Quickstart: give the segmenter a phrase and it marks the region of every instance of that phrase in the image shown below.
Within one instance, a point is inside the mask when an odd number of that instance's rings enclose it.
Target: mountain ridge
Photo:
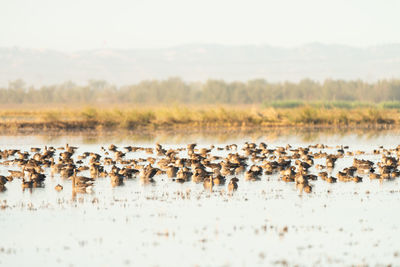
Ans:
[[[187,81],[203,81],[209,79],[223,79],[229,81],[238,80],[242,81],[261,78],[272,82],[283,81],[298,81],[305,78],[322,81],[329,78],[334,79],[375,81],[381,79],[400,78],[400,44],[386,44],[367,47],[355,47],[337,44],[310,43],[301,46],[289,47],[282,47],[267,45],[245,45],[191,44],[162,48],[124,49],[97,49],[66,52],[49,49],[36,49],[13,47],[0,47],[0,85],[5,86],[11,81],[18,79],[23,79],[29,84],[37,86],[59,83],[70,80],[79,83],[84,83],[91,79],[100,80],[106,80],[117,85],[130,84],[149,79],[165,79],[172,76],[177,76]]]

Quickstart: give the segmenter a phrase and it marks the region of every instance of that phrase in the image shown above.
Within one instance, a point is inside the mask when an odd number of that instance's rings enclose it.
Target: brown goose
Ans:
[[[60,174],[62,178],[67,178],[72,176],[73,174],[74,176],[74,171],[76,171],[73,165],[68,165],[64,167],[60,170]]]
[[[25,165],[22,170],[23,171],[19,171],[9,170],[8,171],[13,178],[24,178],[25,176]]]
[[[60,161],[56,164],[53,157],[50,158],[51,166],[50,164],[51,173],[52,177],[55,173],[56,174],[60,173],[61,170],[64,166],[64,164]]]
[[[211,193],[213,188],[214,183],[212,177],[212,176],[207,177],[209,178],[204,179],[203,186],[205,190],[209,190]]]
[[[136,177],[139,172],[139,171],[129,166],[127,167],[123,167],[125,168],[120,169],[118,173],[128,179],[133,179],[131,178]]]
[[[167,171],[166,171],[168,178],[172,178],[176,177],[177,173],[179,169],[179,168],[172,165],[170,165],[167,167]]]
[[[8,181],[8,179],[4,176],[0,175],[0,185],[5,185]]]
[[[154,181],[153,177],[157,174],[159,169],[152,167],[150,163],[149,165],[148,165],[140,170],[139,175],[140,178],[142,182],[148,183],[150,182],[154,182]]]
[[[63,190],[63,186],[59,184],[58,183],[55,187],[55,190],[59,192]]]
[[[35,188],[39,187],[43,187],[43,183],[46,177],[45,175],[40,173],[34,172],[30,172],[29,176],[30,180],[32,183],[32,187]]]
[[[185,167],[181,169],[177,172],[177,177],[176,181],[181,183],[185,182],[189,180],[190,176],[192,176],[192,174],[187,167]]]
[[[124,184],[123,176],[117,173],[113,172],[110,174],[110,178],[112,187],[120,186]]]
[[[214,185],[224,185],[226,180],[224,176],[222,176],[219,169],[214,169],[213,178]]]
[[[239,179],[235,177],[231,179],[228,185],[228,192],[232,193],[232,192],[237,190],[238,188],[238,184],[236,183],[240,180]]]
[[[89,193],[91,192],[93,187],[93,183],[94,179],[82,176],[76,176],[76,170],[74,170],[74,175],[71,177],[70,177],[72,180],[72,188],[73,192],[78,193]]]
[[[331,176],[328,178],[326,178],[326,182],[331,183],[336,183],[337,182],[337,178],[335,178]]]
[[[5,191],[6,189],[5,185],[8,181],[8,179],[4,176],[0,176],[0,192]]]
[[[118,186],[123,185],[124,176],[119,173],[120,172],[120,168],[119,168],[114,165],[111,170],[110,177],[112,187],[114,187]]]
[[[211,173],[206,171],[202,168],[200,167],[198,167],[194,169],[193,173],[191,178],[193,182],[198,183],[199,183],[203,182],[205,178],[213,174]]]
[[[260,179],[257,174],[257,173],[251,170],[247,170],[249,171],[246,171],[244,177],[246,181],[255,181],[260,180]]]
[[[21,185],[23,189],[33,188],[31,187],[33,187],[33,183],[30,179],[30,181],[26,181],[25,178],[22,178],[22,182]]]

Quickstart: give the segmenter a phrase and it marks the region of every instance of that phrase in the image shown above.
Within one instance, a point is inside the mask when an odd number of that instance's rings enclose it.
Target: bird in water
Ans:
[[[148,165],[140,170],[139,174],[140,180],[144,183],[153,183],[154,181],[153,177],[156,175],[159,170],[159,169],[152,167],[150,163],[149,165]]]
[[[88,193],[92,192],[93,184],[94,179],[82,176],[76,176],[76,171],[74,168],[74,174],[71,178],[72,182],[72,188],[73,192],[80,193]]]
[[[236,183],[240,180],[239,179],[235,177],[231,179],[228,185],[228,192],[231,193],[234,191],[236,191],[238,188],[238,184]]]
[[[210,174],[210,176],[208,178],[204,179],[203,186],[205,190],[209,190],[211,193],[214,185],[213,178]]]

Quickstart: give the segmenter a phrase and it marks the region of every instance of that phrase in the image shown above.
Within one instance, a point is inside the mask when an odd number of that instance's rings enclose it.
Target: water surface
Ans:
[[[5,266],[105,266],[116,265],[155,266],[236,266],[299,265],[318,266],[330,264],[339,265],[400,265],[399,230],[400,190],[398,179],[381,183],[364,177],[363,183],[344,183],[328,184],[322,180],[313,181],[313,192],[309,194],[300,194],[293,184],[282,182],[278,175],[264,176],[257,182],[246,182],[240,175],[239,190],[231,196],[227,194],[225,186],[216,187],[212,193],[204,191],[203,185],[190,182],[179,184],[170,180],[164,175],[156,176],[156,184],[143,186],[138,179],[126,180],[124,186],[112,188],[108,178],[100,178],[96,181],[93,194],[72,195],[71,181],[55,176],[51,178],[47,169],[48,177],[43,188],[22,191],[20,181],[16,179],[7,184],[7,191],[0,193],[0,228],[2,232],[0,240],[0,265]],[[177,133],[172,132],[134,135],[98,134],[51,135],[47,134],[11,136],[0,136],[0,149],[13,148],[29,151],[30,147],[59,146],[68,144],[80,146],[75,156],[87,151],[105,154],[99,149],[113,143],[119,147],[130,145],[152,147],[158,142],[166,148],[186,147],[187,143],[196,142],[202,147],[223,147],[228,144],[236,143],[240,147],[246,142],[266,142],[270,148],[291,144],[294,148],[311,144],[322,143],[332,146],[325,151],[333,153],[337,150],[336,145],[348,145],[352,151],[362,150],[367,153],[356,157],[378,162],[382,156],[371,153],[381,146],[393,148],[400,144],[400,132],[395,130],[366,130],[336,131],[285,129],[286,130],[257,131]],[[353,156],[338,160],[332,174],[336,175],[337,171],[352,165]],[[146,158],[151,155],[141,152],[127,153],[126,158]],[[19,167],[0,165],[0,175],[8,175],[8,171]],[[64,190],[58,193],[54,190],[55,184],[63,184]],[[226,156],[227,151],[218,151],[214,149],[212,154]],[[324,164],[324,158],[314,162]],[[318,173],[313,167],[311,173]]]

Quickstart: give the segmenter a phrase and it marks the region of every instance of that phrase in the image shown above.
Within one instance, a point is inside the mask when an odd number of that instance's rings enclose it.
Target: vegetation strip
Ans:
[[[0,87],[0,104],[73,104],[100,104],[104,105],[117,104],[189,104],[262,104],[266,106],[288,108],[297,107],[311,104],[317,107],[334,108],[355,108],[380,106],[386,108],[400,108],[400,79],[382,80],[370,83],[359,80],[348,81],[328,79],[322,82],[305,79],[298,82],[271,82],[261,79],[256,79],[243,82],[238,81],[228,82],[221,80],[210,80],[203,82],[187,82],[175,77],[164,80],[147,80],[134,84],[118,87],[105,81],[91,80],[85,85],[79,85],[72,82],[67,82],[60,84],[37,87],[29,86],[22,80],[10,81],[7,87]]]
[[[358,126],[395,126],[400,124],[400,111],[395,109],[371,108],[343,109],[333,108],[335,109],[318,108],[310,106],[289,109],[279,108],[235,107],[199,106],[179,106],[175,107],[153,107],[101,109],[92,107],[71,109],[29,109],[24,110],[8,109],[0,111],[0,129],[5,130],[31,129],[43,130],[47,129],[82,130],[89,129],[98,130],[123,129],[132,130],[140,128],[182,128],[223,127],[230,128],[253,127],[298,126],[314,126],[335,127]]]

